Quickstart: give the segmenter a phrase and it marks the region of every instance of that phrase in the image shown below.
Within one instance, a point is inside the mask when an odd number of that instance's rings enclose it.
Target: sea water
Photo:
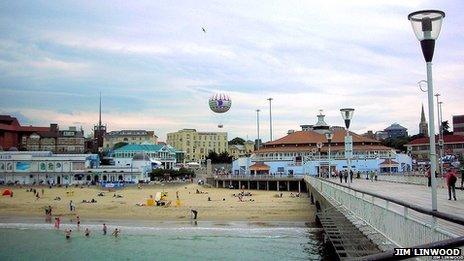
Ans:
[[[51,224],[17,223],[0,223],[0,260],[309,260],[329,259],[321,241],[321,229],[302,223],[258,223],[236,222],[221,223],[209,222],[195,222],[178,223],[161,222],[163,223],[144,225],[112,224],[108,225],[108,235],[103,235],[101,223],[82,224],[78,230],[75,225],[61,224],[61,230],[54,230]],[[66,227],[73,230],[71,239],[66,240],[63,231]],[[111,232],[117,227],[122,230],[119,237],[112,237]],[[90,237],[84,237],[84,228],[88,228],[92,231]]]

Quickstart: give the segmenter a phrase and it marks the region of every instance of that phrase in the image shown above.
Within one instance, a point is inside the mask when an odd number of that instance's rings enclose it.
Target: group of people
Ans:
[[[72,234],[72,231],[69,227],[68,229],[64,229],[66,230],[64,231],[66,239],[70,239]],[[115,228],[112,233],[112,236],[117,237],[118,237],[121,231],[119,228]],[[107,227],[105,223],[103,223],[103,225],[102,229],[103,235],[107,235]],[[89,237],[91,233],[89,228],[86,228],[84,231],[84,236]],[[78,228],[79,230],[79,225]],[[59,227],[58,228],[59,230]]]
[[[351,184],[353,179],[353,174],[354,174],[352,170],[351,169],[349,173],[347,170],[343,170],[338,173],[338,175],[340,180],[340,184],[341,182],[342,184],[344,179],[345,183],[348,183],[348,176],[350,179]]]

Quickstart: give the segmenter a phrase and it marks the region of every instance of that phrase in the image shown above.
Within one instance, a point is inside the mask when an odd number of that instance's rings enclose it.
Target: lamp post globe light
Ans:
[[[318,163],[318,177],[322,177],[321,168],[321,148],[323,147],[323,143],[322,142],[318,142],[316,145],[318,149],[319,158]]]
[[[352,136],[350,136],[349,131],[350,124],[354,113],[354,109],[352,108],[342,108],[344,109],[340,109],[342,117],[345,123],[346,128],[345,143],[345,156],[347,160],[347,164],[348,170],[347,168],[348,174],[348,185],[351,186],[351,159],[353,151],[353,149]]]
[[[430,136],[429,144],[430,150],[429,154],[430,162],[431,180],[432,208],[433,212],[437,210],[437,197],[436,186],[437,184],[435,174],[437,161],[435,143],[434,111],[433,106],[433,91],[432,68],[432,61],[434,52],[435,42],[439,35],[440,34],[442,22],[445,15],[444,11],[434,10],[423,10],[410,13],[407,18],[411,22],[413,30],[417,38],[420,42],[423,55],[426,62],[427,78],[428,107],[429,113],[429,138]]]
[[[333,138],[333,132],[330,128],[326,133],[325,131],[325,135],[328,142],[328,164],[329,174],[329,178],[332,178],[331,171],[331,142]]]

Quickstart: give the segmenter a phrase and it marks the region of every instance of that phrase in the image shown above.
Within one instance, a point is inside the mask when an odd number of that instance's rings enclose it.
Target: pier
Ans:
[[[302,176],[281,176],[259,175],[249,176],[231,175],[223,176],[219,175],[207,178],[206,179],[208,184],[217,188],[224,188],[247,189],[265,190],[282,191],[289,191],[301,193],[302,192],[306,192],[306,184]]]
[[[431,211],[431,199],[430,188],[424,185],[410,184],[404,183],[400,180],[393,182],[390,177],[388,181],[373,181],[361,179],[354,179],[350,186],[335,179],[326,179],[307,176],[305,180],[310,194],[311,202],[315,204],[318,211],[317,215],[326,231],[328,238],[334,246],[337,253],[341,259],[354,259],[362,258],[351,249],[364,246],[363,242],[353,247],[353,239],[350,234],[354,235],[355,241],[362,242],[355,238],[360,235],[352,227],[346,231],[347,219],[366,237],[377,246],[382,254],[362,256],[367,260],[381,260],[391,258],[399,258],[393,256],[393,249],[399,247],[414,247],[424,245],[430,246],[439,245],[443,247],[462,247],[464,243],[464,191],[456,190],[458,201],[449,201],[447,189],[440,186],[438,190],[438,211]],[[367,254],[373,249],[369,248],[365,253]],[[327,212],[333,212],[329,216]]]

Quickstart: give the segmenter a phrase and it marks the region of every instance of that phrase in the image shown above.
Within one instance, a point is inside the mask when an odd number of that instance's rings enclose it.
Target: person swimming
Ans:
[[[107,227],[105,223],[103,225],[103,235],[106,235],[107,233]]]
[[[86,237],[89,237],[90,235],[90,231],[87,227],[85,230],[85,233],[84,233]]]
[[[65,231],[65,235],[66,239],[70,239],[72,231],[71,229],[66,229]]]
[[[118,237],[118,236],[120,232],[121,231],[117,228],[116,227],[112,234],[114,237]]]

